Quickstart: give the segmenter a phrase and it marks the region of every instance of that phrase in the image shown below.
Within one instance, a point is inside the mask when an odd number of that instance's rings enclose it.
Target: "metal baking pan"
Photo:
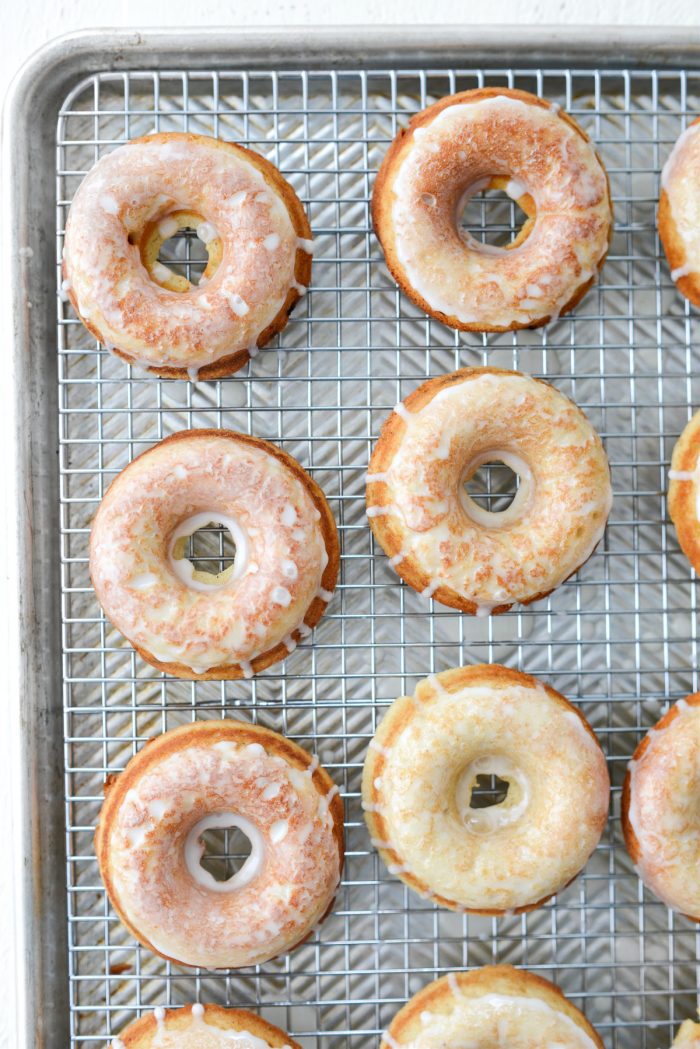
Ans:
[[[5,536],[11,593],[5,633],[10,643],[8,705],[17,906],[16,1047],[100,1046],[141,1010],[200,998],[255,1008],[311,1047],[371,1047],[397,1008],[424,983],[450,969],[499,961],[523,965],[558,982],[597,1027],[609,1049],[669,1046],[674,1028],[696,1008],[698,931],[643,890],[622,845],[618,820],[620,786],[630,752],[670,701],[697,689],[697,604],[694,578],[668,524],[664,492],[672,444],[700,398],[695,357],[698,318],[674,290],[655,232],[659,169],[675,138],[700,107],[700,45],[686,30],[416,29],[407,30],[94,32],[61,39],[35,56],[17,77],[7,102],[4,132],[4,252],[13,303],[3,316],[14,398],[3,414],[6,494],[17,510]],[[179,969],[139,949],[111,914],[94,863],[92,836],[104,773],[119,770],[148,736],[191,718],[225,715],[261,720],[314,749],[339,784],[346,800],[348,863],[336,911],[306,946],[256,970],[214,975]],[[308,467],[328,495],[342,531],[342,584],[320,628],[286,660],[251,682],[185,683],[164,679],[144,664],[104,620],[89,585],[85,556],[89,522],[104,488],[131,456],[165,434],[189,425],[227,425],[277,440]],[[318,244],[312,290],[277,343],[233,379],[196,385],[147,378],[100,350],[58,295],[61,235],[70,199],[82,175],[104,150],[153,127],[199,131],[242,141],[278,163],[306,204]],[[539,674],[580,706],[598,732],[609,759],[615,798],[608,832],[583,876],[551,903],[532,914],[498,920],[447,913],[415,897],[386,871],[371,847],[360,815],[359,778],[367,741],[387,704],[427,672],[477,661],[500,661]],[[370,536],[363,510],[363,477],[372,443],[390,407],[429,375],[485,361],[546,376],[581,404],[606,440],[616,497],[605,542],[580,574],[539,605],[490,621],[475,621],[423,600],[400,584]],[[592,134],[611,175],[617,232],[600,280],[573,314],[540,331],[488,336],[457,334],[428,319],[395,290],[370,227],[368,203],[374,174],[390,140],[411,114],[442,94],[484,83],[521,86],[561,103]],[[507,232],[514,220],[511,205],[486,205],[468,221]],[[484,499],[498,497],[496,472],[486,477]],[[185,239],[182,266],[198,265]]]

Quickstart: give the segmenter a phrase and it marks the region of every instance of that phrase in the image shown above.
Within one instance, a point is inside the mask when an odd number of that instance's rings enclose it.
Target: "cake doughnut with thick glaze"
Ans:
[[[372,841],[390,870],[418,893],[447,908],[489,914],[518,913],[538,907],[577,877],[597,845],[607,819],[610,785],[605,758],[596,736],[583,715],[559,693],[530,676],[500,665],[463,667],[432,675],[419,683],[413,696],[396,699],[383,719],[366,755],[362,786],[363,806]],[[472,807],[472,790],[490,773],[509,784],[504,800],[490,807]]]
[[[647,887],[669,907],[682,913],[694,921],[700,922],[700,810],[697,802],[700,797],[700,692],[677,702],[647,734],[635,750],[624,781],[621,818],[626,847],[639,876]]]
[[[107,782],[95,838],[97,861],[110,901],[125,926],[148,949],[179,964],[209,968],[236,968],[260,963],[289,951],[302,942],[331,909],[343,865],[343,805],[337,788],[319,762],[295,744],[267,728],[235,721],[207,721],[181,726],[149,741],[128,763],[124,771]],[[200,865],[203,848],[201,837],[208,828],[238,827],[251,841],[251,853],[241,868],[227,881],[218,881]]]
[[[443,1049],[450,1046],[463,1046],[472,1049],[492,1049],[496,1046],[512,1049],[544,1048],[557,1049],[604,1049],[602,1040],[584,1016],[554,984],[525,970],[518,970],[508,965],[496,965],[465,972],[453,972],[429,984],[411,998],[395,1016],[383,1037],[380,1049]]]
[[[238,1049],[300,1049],[299,1045],[280,1029],[249,1011],[223,1007],[216,1004],[195,1004],[176,1009],[159,1007],[135,1020],[110,1041],[110,1049],[231,1049],[233,1044]]]
[[[659,234],[671,272],[671,277],[681,294],[696,306],[700,305],[700,214],[697,203],[700,192],[700,116],[679,136],[662,170],[661,187],[658,211],[658,226]]]
[[[696,412],[687,424],[674,447],[669,475],[668,506],[681,548],[696,572],[700,573],[700,412]]]
[[[216,378],[236,372],[286,325],[289,313],[310,282],[312,245],[310,227],[300,201],[280,172],[266,159],[239,145],[200,135],[173,132],[154,134],[133,140],[105,155],[86,176],[73,199],[66,226],[63,262],[63,287],[80,319],[96,338],[121,358],[156,375],[174,378]],[[210,252],[203,280],[196,286],[156,260],[162,242],[185,226],[194,226]]]
[[[586,134],[571,117],[544,100],[526,92],[504,88],[481,88],[446,97],[414,116],[394,140],[377,175],[372,197],[372,219],[389,267],[400,288],[425,312],[455,329],[481,331],[500,331],[543,325],[575,307],[591,285],[606,256],[612,232],[612,206],[606,172]],[[518,237],[506,249],[480,243],[459,227],[466,199],[487,188],[503,188],[529,216]]]
[[[373,533],[402,579],[418,592],[467,613],[481,615],[504,612],[517,602],[527,604],[546,596],[580,568],[592,554],[603,535],[612,500],[609,465],[600,438],[580,408],[549,384],[521,373],[488,368],[467,368],[426,382],[396,406],[383,427],[371,458],[367,480],[367,513]],[[464,486],[483,464],[500,460],[519,475],[520,485],[511,506],[494,514],[474,503]]]
[[[296,460],[269,442],[225,430],[204,429],[178,432],[135,458],[112,482],[95,515],[90,536],[89,563],[94,590],[109,620],[153,667],[179,677],[215,679],[249,677],[288,655],[323,615],[335,584],[340,560],[336,524],[322,491]],[[210,522],[227,527],[236,545],[235,563],[219,576],[198,572],[184,554],[187,537]]]

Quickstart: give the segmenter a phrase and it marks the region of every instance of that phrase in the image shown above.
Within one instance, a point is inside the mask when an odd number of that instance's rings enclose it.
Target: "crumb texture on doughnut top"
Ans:
[[[253,152],[232,143],[189,133],[152,134],[129,142],[106,154],[83,180],[72,203],[66,227],[63,269],[67,293],[80,319],[101,342],[130,362],[161,375],[184,378],[195,370],[205,378],[228,374],[240,367],[287,322],[288,313],[311,279],[310,227],[295,192],[273,165]],[[220,262],[210,278],[196,286],[149,257],[148,247],[156,232],[159,244],[178,229],[177,214],[199,215],[198,235],[209,245],[216,244]],[[184,282],[185,291],[172,290]]]
[[[110,1049],[230,1049],[234,1046],[238,1049],[301,1049],[284,1031],[246,1010],[226,1008],[211,1004],[195,1004],[177,1009],[158,1008],[134,1021],[110,1042]]]
[[[622,806],[622,822],[626,845],[640,877],[651,891],[668,906],[700,922],[700,692],[677,702],[639,744],[630,762],[623,789]]]
[[[673,450],[669,480],[668,502],[670,515],[675,527],[680,546],[696,572],[700,572],[700,412],[696,412],[685,427]]]
[[[662,170],[658,220],[659,232],[671,272],[671,277],[683,295],[696,305],[700,305],[700,118],[696,118],[678,138]]]
[[[372,840],[390,870],[423,896],[449,908],[495,914],[534,909],[564,887],[580,872],[598,843],[608,815],[609,780],[605,758],[597,738],[582,714],[561,695],[528,675],[498,665],[462,667],[430,676],[419,683],[413,696],[397,698],[384,717],[367,751],[362,784],[363,808]],[[496,774],[509,785],[505,799],[489,807],[474,807],[472,793],[480,776]]]
[[[169,437],[134,459],[115,479],[102,500],[93,523],[90,542],[90,572],[96,594],[110,621],[154,666],[181,677],[247,677],[286,656],[320,619],[335,585],[339,560],[338,536],[332,513],[319,487],[293,458],[268,442],[223,430],[192,430]],[[210,521],[228,526],[237,547],[233,567],[217,577],[197,573],[178,547],[185,537]]]
[[[269,729],[234,721],[204,721],[174,729],[148,742],[107,787],[95,837],[96,854],[109,899],[128,930],[149,949],[182,965],[216,968],[241,967],[260,963],[295,948],[328,913],[338,886],[343,862],[343,805],[337,788],[318,761],[295,744]],[[202,836],[208,828],[237,826],[250,841],[251,851],[243,866],[226,881],[219,881],[200,863],[203,853]]]
[[[426,382],[397,406],[385,424],[368,465],[367,504],[371,528],[399,575],[414,589],[465,612],[483,615],[507,610],[514,602],[528,603],[550,593],[586,562],[602,537],[612,502],[609,465],[601,440],[583,412],[553,386],[524,374],[489,368],[468,368]],[[503,461],[520,476],[520,488],[511,505],[502,513],[488,513],[465,494],[465,483],[485,462]]]
[[[394,141],[376,178],[372,201],[374,225],[391,272],[403,290],[421,308],[444,323],[463,330],[498,331],[541,325],[573,307],[592,283],[606,255],[612,231],[612,208],[606,172],[587,136],[571,117],[534,95],[506,88],[484,88],[447,97],[416,115]],[[522,232],[508,249],[482,244],[461,229],[460,218],[466,199],[493,185],[503,185],[510,198],[520,201],[529,218]]]
[[[603,1049],[603,1042],[585,1017],[554,984],[531,973],[504,965],[486,967],[468,972],[450,973],[422,989],[397,1013],[382,1041],[380,1049],[394,1049],[398,1046],[414,1049],[442,1049],[446,1047],[467,1046],[471,1049],[492,1049],[497,1046],[519,1049],[550,1048],[565,1049]]]

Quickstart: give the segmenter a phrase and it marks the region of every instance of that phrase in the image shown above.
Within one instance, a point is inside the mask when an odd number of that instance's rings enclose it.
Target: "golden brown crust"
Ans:
[[[297,236],[302,239],[312,239],[312,231],[302,204],[294,190],[277,168],[262,156],[240,145],[212,137],[180,132],[163,132],[129,140],[130,144],[140,143],[157,144],[175,140],[189,142],[195,142],[204,139],[221,149],[237,154],[255,167],[283,201]],[[247,349],[243,349],[198,368],[198,379],[213,380],[233,374],[242,368],[251,359]],[[290,288],[283,305],[271,322],[257,338],[256,345],[261,348],[286,327],[290,314],[302,295],[296,288]],[[295,280],[300,285],[308,287],[311,278],[312,256],[300,246],[296,251],[295,268]],[[188,367],[174,367],[162,365],[142,369],[157,377],[189,380]],[[95,338],[105,346],[106,341],[100,331],[81,315],[75,295],[69,287],[67,293],[76,315]],[[133,366],[142,367],[131,354],[116,346],[110,351]],[[64,279],[68,276],[65,260],[62,265],[62,275]]]
[[[105,780],[105,799],[101,808],[94,836],[95,852],[102,879],[110,901],[122,923],[136,939],[152,952],[177,964],[186,964],[161,952],[151,944],[129,920],[121,907],[111,874],[109,862],[109,838],[120,806],[129,789],[137,789],[141,778],[154,766],[194,744],[201,746],[211,746],[218,742],[229,741],[244,746],[254,742],[262,745],[268,755],[281,757],[288,764],[302,771],[312,768],[313,759],[305,750],[289,739],[265,727],[229,719],[202,721],[184,725],[152,738],[131,758],[122,772]],[[339,793],[334,793],[328,808],[333,820],[333,834],[338,850],[339,871],[344,867],[344,805]],[[311,779],[320,796],[325,797],[336,786],[322,765],[313,768]],[[287,948],[290,952],[311,936],[311,930],[301,939]],[[332,900],[320,921],[327,916],[333,905]]]
[[[429,379],[406,397],[402,403],[410,413],[418,413],[442,390],[485,374],[511,376],[525,373],[491,367],[466,367],[451,373]],[[368,474],[386,474],[398,451],[406,429],[406,422],[393,410],[383,425],[369,461]],[[377,541],[390,559],[395,558],[403,548],[401,532],[392,515],[387,513],[369,518],[369,525]],[[407,557],[392,566],[403,581],[418,593],[423,592],[432,582],[431,578]],[[470,615],[477,615],[479,608],[477,603],[457,594],[448,586],[439,586],[430,592],[436,601]],[[367,508],[389,506],[391,501],[386,486],[370,480],[367,485],[366,500]],[[517,603],[525,606],[545,598],[554,591],[547,589]],[[515,602],[509,602],[494,607],[489,614],[496,615],[509,611]],[[567,579],[577,574],[595,552],[596,546],[585,561],[578,565]],[[530,376],[532,380],[544,386],[553,385],[545,380]]]
[[[204,1019],[208,1025],[224,1030],[239,1031],[246,1031],[264,1040],[274,1049],[282,1049],[286,1046],[296,1049],[302,1048],[283,1031],[255,1014],[246,1010],[226,1008],[215,1004],[204,1004]],[[158,1025],[153,1012],[142,1015],[119,1033],[118,1037],[127,1049],[151,1049],[158,1029]],[[181,1031],[190,1026],[193,1006],[189,1005],[179,1008],[165,1010],[164,1023],[169,1031]]]
[[[388,1049],[396,1043],[400,1045],[411,1043],[420,1034],[422,1023],[420,1018],[422,1013],[442,1014],[451,1012],[456,999],[450,983],[452,977],[456,983],[460,996],[478,998],[490,994],[537,999],[544,1002],[551,1008],[565,1015],[587,1035],[599,1049],[604,1049],[602,1040],[581,1012],[568,1000],[557,986],[545,979],[525,970],[520,970],[508,965],[484,966],[469,972],[457,972],[441,978],[429,984],[416,994],[396,1015],[388,1028],[389,1040],[383,1038],[380,1049]]]
[[[662,188],[660,195],[657,220],[659,236],[671,271],[684,268],[687,262],[685,247],[673,217],[666,189]],[[681,294],[696,306],[700,306],[700,273],[694,272],[682,275],[675,283]],[[700,116],[689,124],[689,128],[700,122]]]
[[[391,206],[391,186],[406,152],[411,146],[411,135],[416,129],[431,123],[441,111],[452,105],[477,102],[491,97],[506,96],[550,111],[551,107],[547,101],[524,91],[502,87],[491,87],[465,91],[445,97],[412,117],[407,127],[400,130],[387,151],[376,177],[372,194],[371,209],[374,230],[383,250],[388,268],[402,292],[424,312],[447,326],[461,331],[498,332],[544,326],[552,320],[552,315],[526,324],[515,321],[507,326],[496,326],[475,322],[465,322],[434,309],[428,303],[407,280],[395,249],[390,218]],[[528,194],[517,201],[528,219],[517,238],[508,247],[509,251],[522,244],[530,232],[534,223],[534,202]],[[569,312],[581,301],[596,279],[590,278],[580,285],[569,300],[559,311],[559,317]],[[573,118],[560,109],[557,115],[574,130],[585,142],[590,142],[589,137]],[[612,215],[613,208],[608,172],[598,157],[606,181],[609,207]],[[488,188],[503,188],[507,179],[492,179]],[[613,223],[611,219],[608,235],[608,248],[612,240]],[[599,272],[607,257],[607,250],[599,261],[597,268]]]
[[[630,819],[631,789],[631,772],[628,766],[623,785],[621,804],[621,823],[625,845],[634,865],[639,866],[641,858],[641,848]],[[647,733],[637,746],[631,760],[635,762],[640,761],[651,744],[652,738],[652,731],[655,733],[665,730],[681,713],[676,703],[667,712]],[[690,706],[700,706],[700,691],[686,697],[685,702]],[[690,915],[686,915],[690,920],[700,924],[700,918]]]
[[[696,572],[700,574],[700,523],[697,516],[696,484],[693,479],[670,479],[668,497],[669,513],[675,527],[680,546]],[[671,471],[695,475],[700,459],[700,412],[696,412],[687,424],[675,445],[672,456]]]
[[[375,781],[381,777],[387,753],[416,714],[416,705],[411,697],[403,696],[395,701],[381,720],[374,737],[380,749],[368,748],[362,779],[362,798],[366,822],[373,841],[388,842],[390,837],[389,830],[378,807],[381,799]],[[602,752],[599,740],[582,713],[561,694],[531,675],[497,664],[480,664],[450,669],[436,674],[435,678],[444,691],[454,694],[466,688],[481,686],[491,688],[514,686],[543,689],[555,702],[568,712],[575,714],[591,738]],[[432,891],[429,885],[409,871],[403,871],[404,860],[394,849],[376,847],[387,867],[394,866],[401,872],[396,875],[414,891],[451,910],[497,916],[508,913],[519,914],[537,909],[558,893],[553,893],[532,904],[512,909],[471,909]],[[416,686],[415,697],[420,703],[430,699],[436,691],[430,679],[424,679]],[[576,879],[577,875],[557,892],[560,892]]]
[[[321,578],[321,587],[331,593],[335,588],[340,562],[340,548],[336,523],[333,514],[322,490],[296,459],[270,441],[224,429],[206,428],[180,431],[165,438],[133,459],[118,476],[122,479],[137,460],[161,445],[185,439],[217,437],[230,439],[257,447],[267,452],[289,469],[304,487],[320,514],[319,524],[329,559]],[[240,664],[223,664],[198,674],[186,665],[171,662],[163,663],[127,636],[128,641],[144,660],[157,669],[169,675],[188,680],[227,680],[244,678],[244,672]],[[251,661],[252,670],[256,673],[286,658],[289,652],[285,644],[281,643]],[[328,604],[317,596],[308,608],[303,621],[307,626],[312,628],[320,621]],[[289,635],[295,641],[302,640],[298,628]],[[92,542],[92,534],[90,540],[90,555]]]

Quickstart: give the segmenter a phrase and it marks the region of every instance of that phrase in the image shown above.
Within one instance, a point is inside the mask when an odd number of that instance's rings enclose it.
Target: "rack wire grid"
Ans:
[[[428,981],[457,969],[509,962],[553,979],[586,1014],[611,1049],[668,1047],[676,1026],[696,1010],[698,928],[644,891],[623,845],[618,816],[622,779],[633,748],[671,702],[698,688],[697,603],[694,579],[666,516],[667,469],[673,444],[700,399],[692,349],[699,336],[697,317],[674,289],[657,238],[655,215],[660,167],[679,133],[700,108],[700,76],[693,71],[558,69],[353,70],[106,72],[87,78],[64,100],[57,127],[57,289],[65,218],[76,187],[99,157],[131,137],[157,130],[188,130],[238,141],[267,156],[288,178],[306,206],[317,246],[310,289],[281,336],[235,377],[214,382],[159,381],[108,355],[57,295],[63,611],[68,908],[72,1047],[102,1044],[143,1010],[201,1000],[256,1009],[311,1048],[372,1047],[399,1007]],[[318,755],[339,786],[346,805],[347,864],[333,913],[302,948],[254,969],[214,973],[173,966],[138,946],[110,909],[95,862],[93,839],[105,775],[118,772],[149,737],[190,720],[223,716],[256,721],[287,735]],[[250,681],[196,683],[167,679],[144,663],[104,618],[90,585],[87,556],[90,521],[107,486],[135,455],[172,431],[206,426],[227,427],[276,441],[305,465],[329,498],[340,529],[343,563],[338,589],[320,626],[290,657]],[[582,876],[544,907],[525,915],[497,919],[449,912],[421,899],[388,873],[370,843],[360,808],[360,775],[366,748],[386,707],[428,673],[474,662],[500,662],[539,675],[578,705],[599,734],[613,779],[613,812],[604,837]],[[486,363],[545,376],[583,408],[603,437],[611,463],[615,500],[605,539],[579,574],[537,605],[492,619],[473,619],[426,600],[402,584],[371,537],[364,510],[364,477],[372,447],[390,408],[429,376]],[[412,114],[447,93],[493,84],[522,88],[560,103],[590,133],[609,171],[616,216],[614,243],[599,280],[573,314],[537,331],[484,335],[457,333],[428,318],[396,290],[371,229],[369,207],[373,177],[391,140]],[[514,205],[482,198],[466,216],[467,223],[506,235],[515,220]],[[166,256],[202,271],[186,235]],[[480,492],[505,490],[501,478],[484,470]],[[226,552],[210,539],[199,552],[215,559]]]

